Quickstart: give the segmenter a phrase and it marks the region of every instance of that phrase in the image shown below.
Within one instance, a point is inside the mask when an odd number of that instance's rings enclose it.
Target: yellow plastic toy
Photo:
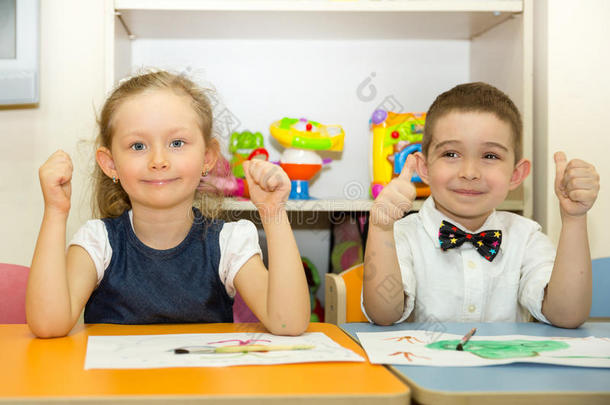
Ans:
[[[303,118],[284,118],[271,124],[270,133],[280,144],[286,148],[280,159],[280,165],[287,174],[291,181],[291,188],[290,199],[310,199],[308,188],[309,182],[321,168],[323,164],[329,163],[331,159],[322,159],[315,151],[341,151],[343,147],[345,134],[341,126],[335,125],[325,125]]]
[[[370,121],[370,128],[372,136],[372,180],[370,192],[373,198],[376,198],[383,188],[395,177],[399,175],[409,154],[420,151],[426,115],[425,113],[396,113],[379,109],[374,112]],[[425,197],[430,195],[430,188],[415,174],[412,178],[418,197]]]
[[[335,125],[324,125],[317,122],[302,118],[300,119],[284,117],[280,120],[273,123],[270,128],[271,135],[283,146],[287,148],[294,148],[314,150],[342,151],[345,134],[341,126]]]

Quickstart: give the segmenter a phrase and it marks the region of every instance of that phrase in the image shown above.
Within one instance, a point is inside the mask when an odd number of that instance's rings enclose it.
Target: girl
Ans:
[[[85,306],[85,323],[111,323],[134,324],[200,322],[232,322],[232,298],[236,291],[271,333],[297,336],[306,330],[310,314],[309,294],[300,255],[284,208],[290,189],[290,181],[281,168],[268,162],[252,161],[243,164],[251,197],[258,209],[268,241],[269,272],[263,264],[255,226],[250,221],[224,222],[215,218],[210,196],[202,196],[201,211],[193,206],[200,181],[215,165],[219,151],[218,142],[212,138],[212,116],[210,104],[202,91],[186,78],[166,72],[155,72],[134,77],[123,83],[110,95],[102,110],[97,144],[94,206],[101,219],[89,221],[76,233],[65,254],[66,222],[70,207],[72,164],[68,154],[58,150],[40,167],[39,176],[45,204],[44,215],[31,267],[26,296],[27,319],[32,332],[39,337],[65,336],[72,329]]]

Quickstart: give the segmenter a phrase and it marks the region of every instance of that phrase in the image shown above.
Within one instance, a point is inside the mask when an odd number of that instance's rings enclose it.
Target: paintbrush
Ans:
[[[188,348],[186,347],[173,349],[175,354],[193,354],[216,353],[239,353],[256,352],[279,351],[308,350],[316,347],[312,345],[237,345],[233,345],[231,346],[212,347],[202,348]]]
[[[463,351],[463,347],[476,332],[476,328],[472,328],[467,334],[463,336],[459,343],[457,344],[456,349],[458,351]]]

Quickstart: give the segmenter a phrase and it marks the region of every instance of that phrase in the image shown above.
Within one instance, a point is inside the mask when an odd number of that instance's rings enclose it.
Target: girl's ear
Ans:
[[[525,179],[529,175],[531,168],[531,163],[528,159],[523,158],[516,163],[511,178],[509,188],[511,191],[517,188]]]
[[[211,172],[215,167],[219,157],[220,151],[220,144],[216,139],[212,139],[206,146],[205,154],[203,171]]]
[[[416,169],[417,173],[424,183],[428,184],[428,171],[426,157],[420,152],[416,152],[414,155],[416,159]]]
[[[108,177],[113,178],[118,178],[118,176],[113,158],[111,152],[108,148],[104,147],[99,147],[96,152],[96,160],[101,169]]]

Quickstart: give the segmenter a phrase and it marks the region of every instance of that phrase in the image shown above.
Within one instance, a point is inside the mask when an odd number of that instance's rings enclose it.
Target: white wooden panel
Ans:
[[[533,125],[532,110],[532,54],[531,29],[527,29],[527,38],[525,38],[525,23],[530,21],[531,16],[525,14],[515,16],[474,38],[471,43],[470,80],[475,81],[482,81],[492,84],[508,94],[520,110],[523,121],[523,129],[522,150],[523,156],[531,160],[533,156],[532,143],[532,129]],[[533,196],[531,190],[533,182],[533,174],[524,181],[523,186],[510,194],[509,199],[523,199],[523,215],[530,217],[533,213]]]
[[[115,8],[120,9],[161,10],[257,10],[276,11],[280,10],[303,11],[321,10],[332,11],[381,11],[385,10],[398,11],[511,11],[516,12],[521,11],[522,5],[521,0],[398,0],[390,1],[368,0],[337,1],[329,0],[115,0]]]
[[[352,11],[346,10],[333,12],[323,8],[313,11],[262,11],[256,8],[246,11],[225,11],[221,8],[208,10],[132,10],[119,8],[131,32],[138,37],[153,38],[206,38],[227,39],[234,38],[267,39],[279,38],[290,39],[468,39],[498,24],[514,13],[510,12],[480,11],[453,12],[449,9],[440,11],[395,11],[391,6],[394,2],[378,2],[379,11],[371,12]]]

